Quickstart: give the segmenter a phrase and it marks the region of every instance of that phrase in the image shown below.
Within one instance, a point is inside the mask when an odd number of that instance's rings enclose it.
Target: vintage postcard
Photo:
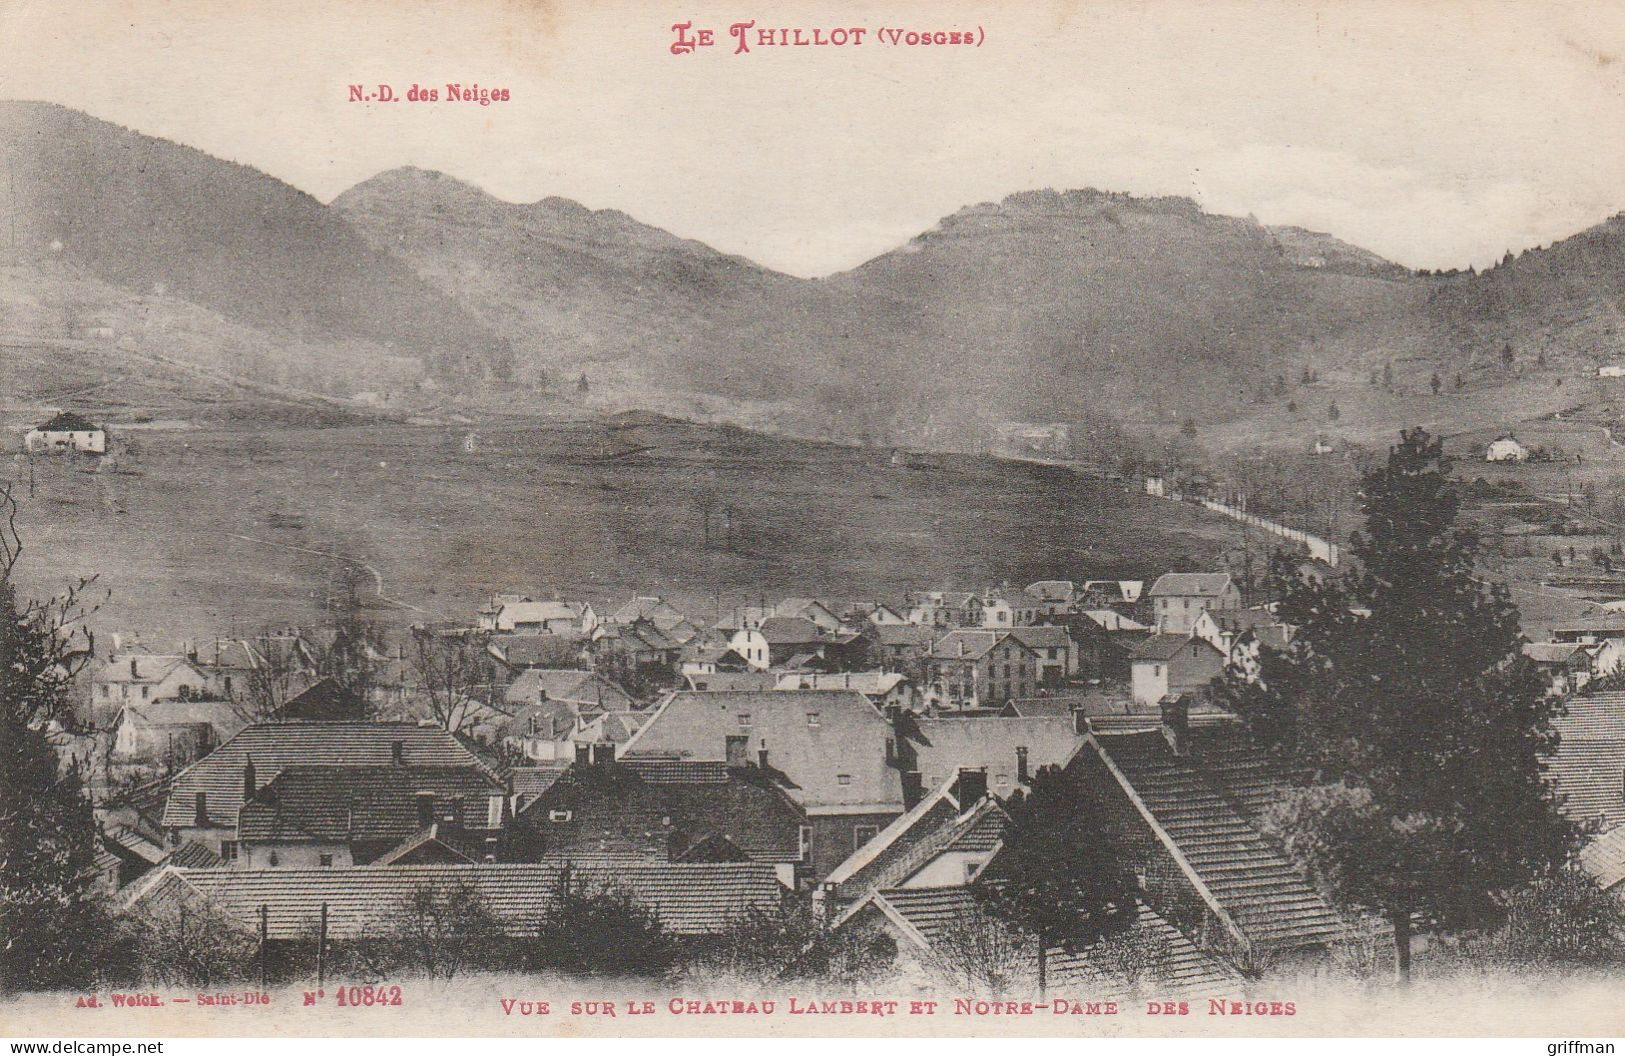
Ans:
[[[139,0],[63,5],[0,0],[0,1032],[19,1039],[308,1036],[1252,1038],[1452,1035],[1535,1038],[1551,1052],[1603,1052],[1625,1029],[1625,422],[1625,11],[1616,5],[1448,0],[590,2],[586,0]]]

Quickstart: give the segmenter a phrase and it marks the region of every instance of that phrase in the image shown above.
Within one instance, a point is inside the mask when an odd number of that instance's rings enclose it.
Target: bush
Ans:
[[[554,901],[544,912],[534,942],[528,944],[526,963],[533,969],[548,969],[575,974],[653,977],[667,973],[676,961],[679,949],[675,939],[664,929],[656,913],[636,900],[629,891],[609,885],[594,885],[568,867],[562,871]]]
[[[897,951],[894,939],[877,927],[854,926],[832,931],[806,904],[792,904],[769,910],[753,908],[728,931],[699,943],[678,970],[680,975],[740,978],[755,981],[794,979],[816,979],[839,983],[860,983],[885,974],[894,964]]]

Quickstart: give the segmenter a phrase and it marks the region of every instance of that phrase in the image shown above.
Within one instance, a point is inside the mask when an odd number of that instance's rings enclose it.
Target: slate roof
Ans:
[[[1154,974],[1157,992],[1182,997],[1233,995],[1241,991],[1246,982],[1237,970],[1203,951],[1143,902],[1139,907],[1139,924],[1166,943],[1166,959]],[[894,919],[901,919],[929,945],[940,941],[957,919],[973,911],[976,898],[969,887],[946,888],[888,889],[874,895],[877,906]],[[1127,989],[1127,981],[1114,980],[1114,972],[1086,950],[1071,955],[1058,947],[1047,952],[1050,987],[1058,991],[1065,987],[1085,987],[1091,995],[1122,996],[1113,984]]]
[[[1092,609],[1083,611],[1084,616],[1108,632],[1142,632],[1152,630],[1149,626],[1111,609]]]
[[[640,620],[685,620],[684,614],[658,596],[637,596],[628,601],[610,615],[607,622],[622,624],[630,624]]]
[[[1347,925],[1300,873],[1254,826],[1258,815],[1285,792],[1285,777],[1246,738],[1236,722],[1192,724],[1190,755],[1176,758],[1160,730],[1093,736],[1090,741],[1160,838],[1190,865],[1196,883],[1211,891],[1217,911],[1232,920],[1248,946],[1257,951],[1319,945],[1349,937]]]
[[[529,934],[556,894],[561,867],[535,864],[438,864],[253,870],[233,869],[168,869],[133,895],[132,904],[192,897],[203,897],[246,931],[258,930],[260,907],[265,905],[268,936],[277,940],[304,939],[315,932],[323,903],[328,906],[328,935],[341,941],[378,933],[391,911],[415,891],[426,887],[446,891],[462,884],[473,890],[512,935]],[[575,874],[591,886],[619,887],[656,912],[663,926],[674,933],[692,935],[722,931],[753,909],[771,909],[780,903],[782,888],[770,863],[658,863],[620,862],[611,871],[575,866]]]
[[[91,421],[74,411],[60,411],[44,423],[35,427],[39,432],[71,432],[100,431],[100,427],[95,425]]]
[[[783,775],[789,794],[811,812],[901,811],[902,793],[899,772],[887,763],[886,745],[892,734],[889,724],[863,694],[848,690],[772,690],[764,691],[675,692],[668,695],[637,734],[622,747],[622,758],[649,755],[725,762],[728,736],[747,735],[750,761],[764,745],[769,753],[769,767]],[[748,716],[748,725],[741,725],[741,716]]]
[[[1554,719],[1552,725],[1561,738],[1555,752],[1548,762],[1548,777],[1563,800],[1562,812],[1576,823],[1590,825],[1600,820],[1603,831],[1625,824],[1625,737],[1625,692],[1602,692],[1567,698],[1565,702],[1567,713]]]
[[[1138,644],[1131,653],[1131,660],[1136,661],[1170,661],[1177,657],[1188,645],[1199,643],[1200,647],[1217,652],[1211,644],[1196,638],[1172,634],[1153,634]]]
[[[1006,639],[1013,636],[1013,629],[994,629],[956,628],[937,640],[930,651],[932,658],[940,660],[955,660],[976,661],[998,646]],[[1029,647],[1017,639],[1022,648],[1031,651]]]
[[[392,743],[401,741],[405,765],[475,768],[495,776],[481,761],[444,729],[410,723],[370,722],[302,723],[260,723],[246,727],[212,753],[178,774],[171,785],[161,823],[164,827],[188,827],[194,824],[195,794],[205,793],[210,824],[233,829],[243,797],[243,768],[248,757],[252,754],[259,784],[270,783],[282,769],[292,766],[341,766],[374,767],[392,764]]]
[[[364,719],[366,714],[366,702],[359,692],[344,689],[333,678],[322,678],[282,704],[272,715],[274,721],[353,721]]]
[[[937,629],[928,626],[909,624],[874,624],[867,632],[881,645],[891,647],[913,647],[923,649],[929,648],[937,635]]]
[[[533,668],[521,672],[506,689],[503,699],[510,704],[532,703],[539,699],[554,699],[574,701],[606,710],[631,710],[633,702],[629,694],[612,682],[588,670]]]
[[[1016,789],[1018,747],[1026,747],[1030,774],[1047,765],[1065,765],[1082,742],[1070,716],[915,718],[908,739],[916,760],[916,767],[929,787],[955,774],[960,768],[986,768],[989,790],[1003,796]],[[1008,787],[997,784],[999,775],[1009,775]]]
[[[1065,628],[1060,626],[1039,624],[1015,626],[1010,628],[1008,633],[1035,651],[1050,648],[1070,648],[1072,644],[1070,636]]]
[[[538,623],[560,620],[576,621],[582,618],[589,607],[583,603],[551,600],[543,601],[528,601],[506,601],[496,607],[495,613],[499,619],[505,617],[515,625]]]
[[[467,767],[383,766],[352,766],[286,767],[259,789],[253,800],[239,807],[238,838],[244,841],[401,841],[422,828],[415,799],[419,793],[432,793],[437,821],[452,813],[464,829],[488,829],[488,796],[505,794],[505,787],[481,771]]]
[[[1229,573],[1165,573],[1154,582],[1149,592],[1152,597],[1164,596],[1187,597],[1217,597],[1224,593],[1233,583]]]
[[[767,691],[775,688],[781,676],[777,672],[751,670],[735,672],[721,671],[710,673],[698,673],[685,676],[690,685],[698,691]]]
[[[1070,602],[1078,592],[1077,584],[1072,581],[1062,580],[1048,580],[1032,583],[1024,589],[1034,597],[1047,602]]]
[[[812,620],[797,616],[774,616],[763,620],[757,629],[770,645],[789,645],[815,643],[823,641],[823,631]]]
[[[1581,868],[1594,879],[1605,892],[1625,886],[1625,826],[1619,826],[1589,842],[1582,850],[1579,857]]]
[[[177,669],[184,666],[191,667],[201,678],[202,672],[184,656],[154,654],[141,650],[125,650],[100,666],[96,676],[97,681],[113,684],[127,684],[160,683]],[[135,668],[132,674],[132,660]]]
[[[855,672],[784,674],[774,688],[787,690],[802,689],[851,689],[872,697],[886,695],[907,681],[907,676],[896,672],[865,671]]]

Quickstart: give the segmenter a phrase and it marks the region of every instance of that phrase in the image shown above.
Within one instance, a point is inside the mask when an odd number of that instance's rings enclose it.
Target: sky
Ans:
[[[897,246],[964,206],[1039,187],[1190,196],[1208,210],[1322,230],[1414,268],[1485,266],[1512,250],[1551,243],[1625,209],[1625,4],[1347,0],[1339,2],[961,2],[570,2],[566,0],[79,0],[0,0],[0,98],[50,100],[262,170],[325,200],[381,171],[404,165],[444,171],[512,202],[557,195],[631,216],[797,276],[841,271]],[[349,84],[444,87],[450,81],[508,89],[511,100],[493,105],[347,102]],[[761,27],[868,28],[861,46],[734,49],[729,24],[752,19]],[[879,40],[880,27],[976,31],[981,46],[891,46]],[[715,45],[673,56],[677,22],[715,30]]]

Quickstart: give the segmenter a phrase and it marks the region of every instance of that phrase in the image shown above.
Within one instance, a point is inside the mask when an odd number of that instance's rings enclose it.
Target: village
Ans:
[[[974,885],[1000,854],[1009,809],[1047,768],[1060,768],[1132,851],[1142,898],[1135,933],[1155,951],[1129,963],[1107,952],[1050,950],[1049,983],[1105,994],[1195,998],[1243,995],[1261,979],[1333,964],[1380,939],[1382,922],[1333,903],[1265,836],[1259,817],[1290,778],[1210,693],[1223,671],[1256,671],[1260,648],[1286,649],[1294,632],[1229,572],[1170,572],[1152,580],[1038,581],[1022,587],[915,591],[898,598],[843,604],[804,596],[696,615],[653,595],[631,597],[612,611],[544,593],[501,594],[463,621],[416,624],[407,641],[387,643],[351,610],[324,626],[173,644],[114,634],[86,670],[88,733],[65,740],[64,756],[91,788],[100,832],[99,885],[126,912],[160,917],[196,902],[263,946],[358,942],[378,926],[378,911],[436,883],[474,892],[499,929],[526,927],[538,904],[574,876],[617,885],[675,935],[696,939],[727,932],[745,914],[798,904],[835,934],[884,935],[901,965],[973,986],[987,973],[963,965],[964,928],[981,919]],[[1602,887],[1620,890],[1625,736],[1617,680],[1625,617],[1564,629],[1525,650],[1569,703],[1551,775],[1572,819],[1594,835],[1585,860]]]

